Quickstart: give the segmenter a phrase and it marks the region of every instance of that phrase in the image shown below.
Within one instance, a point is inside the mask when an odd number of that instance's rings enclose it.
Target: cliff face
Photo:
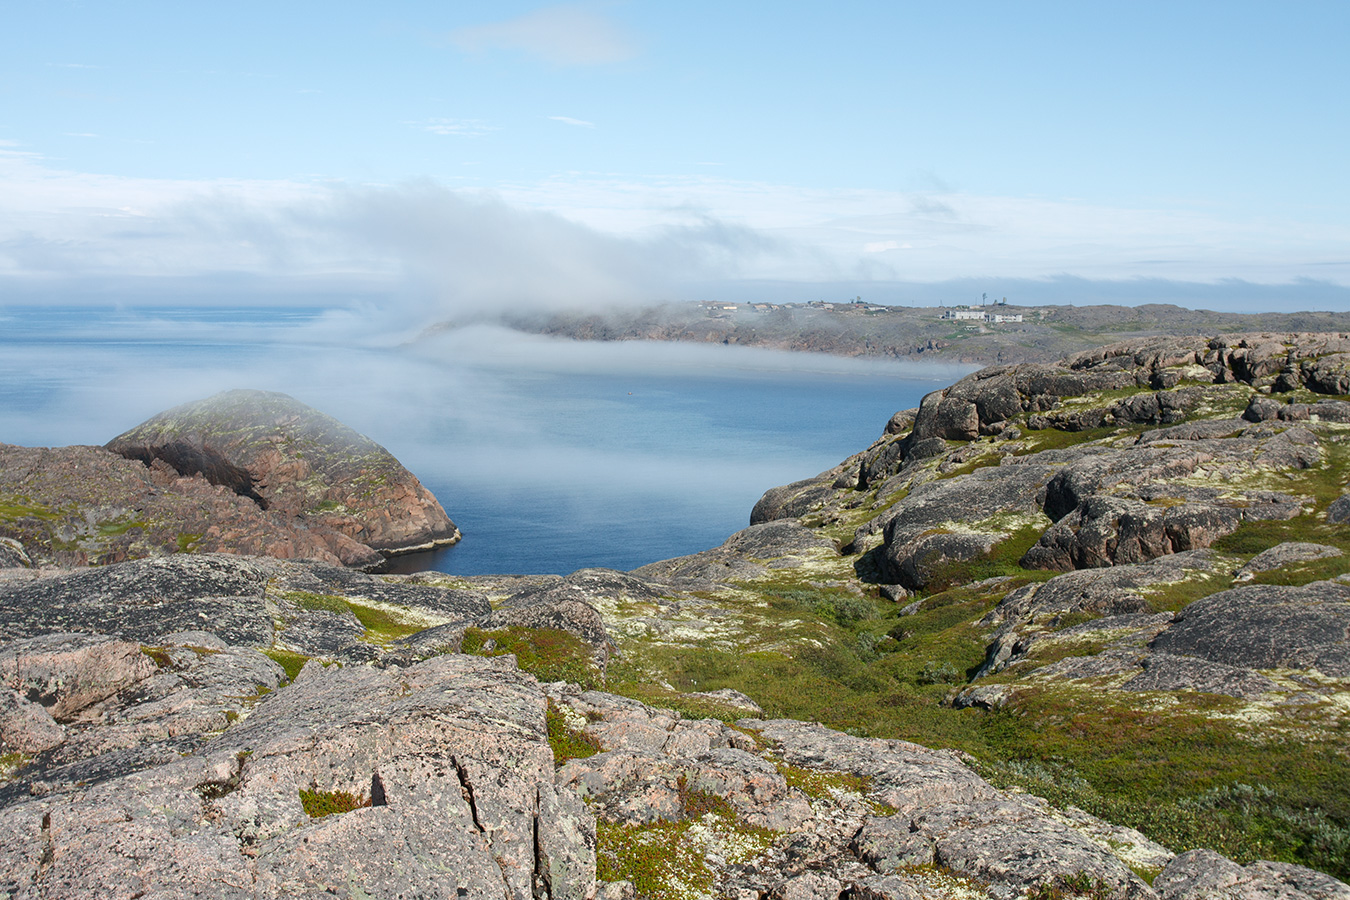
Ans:
[[[388,451],[340,423],[284,395],[252,391],[233,391],[165,412],[110,442],[107,447],[26,448],[0,444],[0,536],[17,542],[32,563],[67,565],[100,564],[176,552],[226,552],[315,559],[363,568],[378,567],[388,555],[453,543],[460,534],[435,498]]]

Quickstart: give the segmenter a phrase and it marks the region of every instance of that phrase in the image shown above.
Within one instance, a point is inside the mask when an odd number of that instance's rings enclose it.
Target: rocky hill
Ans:
[[[14,553],[0,578],[0,741],[4,741],[0,889],[12,896],[319,896],[877,898],[1350,898],[1350,792],[1350,467],[1350,335],[1258,334],[1198,341],[1164,338],[1106,346],[1058,362],[987,368],[895,415],[876,442],[821,475],[767,492],[746,528],[715,549],[631,571],[583,570],[567,576],[377,576],[311,561],[184,553],[60,573],[33,571]]]
[[[0,444],[0,537],[18,542],[31,560],[39,564],[80,565],[186,551],[248,553],[289,558],[315,558],[354,567],[379,567],[387,556],[451,544],[460,534],[435,497],[384,448],[331,418],[281,393],[235,390],[166,411],[100,447],[29,448]]]

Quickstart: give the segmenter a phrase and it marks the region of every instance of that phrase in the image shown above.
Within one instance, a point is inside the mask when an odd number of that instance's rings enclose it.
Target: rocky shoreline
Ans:
[[[252,555],[246,528],[234,555],[104,533],[101,511],[76,541],[62,537],[82,513],[7,515],[0,557],[0,795],[0,895],[35,898],[104,896],[646,898],[1109,898],[1325,900],[1350,897],[1345,872],[1350,667],[1350,335],[1301,333],[1141,340],[1102,347],[1053,363],[987,368],[895,415],[878,441],[818,476],[766,492],[746,528],[717,548],[624,573],[595,569],[551,577],[363,574],[335,553]],[[237,474],[188,469],[175,450],[161,491],[221,497],[215,510],[253,505]],[[1154,800],[1138,810],[1099,794],[1088,751],[1114,739],[1110,768],[1156,779]],[[268,505],[321,515],[269,469],[220,452]],[[3,446],[6,484],[37,484],[40,458]],[[1195,842],[1208,820],[1249,823],[1220,853]],[[146,558],[120,560],[90,552],[96,540]],[[1260,813],[1301,842],[1275,845]],[[934,739],[975,752],[898,739],[921,729]],[[1194,757],[1217,741],[1240,755]],[[1186,809],[1192,831],[1162,828]]]

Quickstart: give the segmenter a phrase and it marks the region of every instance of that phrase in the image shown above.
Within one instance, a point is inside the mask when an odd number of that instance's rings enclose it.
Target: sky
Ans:
[[[0,0],[0,303],[368,304],[418,321],[506,308],[555,308],[698,299],[867,297],[895,303],[969,302],[985,292],[1015,302],[1171,302],[1217,309],[1350,309],[1350,53],[1350,4],[1342,2],[916,3],[509,2],[229,3]]]

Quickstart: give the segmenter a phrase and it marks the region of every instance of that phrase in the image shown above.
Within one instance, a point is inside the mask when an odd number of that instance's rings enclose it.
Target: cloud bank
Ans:
[[[804,300],[859,295],[878,302],[924,305],[963,302],[986,291],[1016,303],[1169,302],[1223,309],[1350,308],[1350,228],[1279,222],[1235,222],[1193,212],[1114,209],[1064,201],[1028,200],[934,192],[816,191],[723,179],[639,180],[581,178],[514,186],[497,192],[454,190],[429,180],[390,186],[288,181],[183,181],[113,177],[58,170],[12,144],[0,144],[0,285],[8,302],[140,302],[332,305],[363,303],[400,313],[409,328],[437,319],[507,310],[599,307],[683,299]]]

